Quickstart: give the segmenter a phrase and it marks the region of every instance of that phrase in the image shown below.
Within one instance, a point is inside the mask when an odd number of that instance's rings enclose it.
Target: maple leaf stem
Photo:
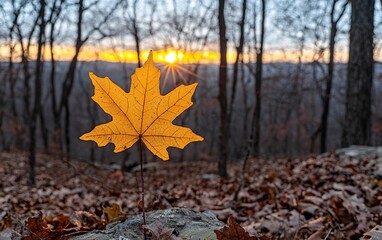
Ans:
[[[143,224],[146,225],[145,207],[144,196],[144,186],[143,169],[143,150],[142,141],[143,143],[141,136],[139,136],[139,140],[140,158],[140,166],[141,184],[141,194],[142,206]],[[146,230],[147,229],[143,228],[144,239],[146,240],[147,238],[146,234]]]

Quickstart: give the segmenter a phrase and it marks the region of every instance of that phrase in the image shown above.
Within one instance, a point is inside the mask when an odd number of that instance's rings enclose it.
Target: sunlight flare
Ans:
[[[166,54],[165,58],[165,62],[169,63],[170,64],[176,63],[174,62],[177,60],[177,56],[176,52],[172,51],[170,51],[170,52]]]

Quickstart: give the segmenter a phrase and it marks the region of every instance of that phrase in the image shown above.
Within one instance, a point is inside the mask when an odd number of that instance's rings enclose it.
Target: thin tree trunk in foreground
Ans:
[[[260,46],[257,50],[256,68],[255,79],[256,83],[255,84],[255,99],[254,122],[254,141],[253,146],[254,156],[257,157],[260,155],[260,131],[261,109],[261,101],[262,79],[262,75],[263,55],[264,37],[265,29],[265,25],[266,9],[265,0],[262,0],[262,13],[260,42]]]
[[[335,40],[337,32],[337,25],[339,21],[342,17],[346,9],[347,3],[343,6],[342,11],[337,19],[334,19],[335,12],[337,0],[333,0],[330,17],[331,19],[331,25],[329,45],[329,62],[327,66],[328,68],[328,74],[326,78],[326,87],[323,100],[323,110],[321,118],[321,124],[318,131],[321,131],[320,146],[320,152],[322,153],[326,152],[328,124],[329,116],[330,104],[332,84],[333,80],[334,66]]]
[[[219,152],[218,173],[222,178],[227,176],[228,140],[228,127],[227,104],[227,55],[227,50],[226,27],[225,23],[224,12],[225,0],[219,0],[219,12],[218,16],[219,28],[220,55],[219,77],[218,81],[219,85],[219,91],[218,98],[220,105],[220,122],[219,145]]]
[[[229,127],[232,120],[233,107],[235,99],[238,76],[239,68],[239,64],[240,60],[242,57],[244,45],[244,41],[245,29],[244,30],[245,23],[247,4],[247,0],[243,0],[242,7],[242,15],[241,20],[239,25],[240,27],[240,33],[239,44],[236,48],[236,55],[235,62],[233,68],[233,76],[232,89],[230,101],[228,111],[228,117]]]
[[[36,136],[37,122],[41,108],[42,71],[42,67],[43,63],[42,59],[43,37],[45,29],[45,21],[44,17],[45,13],[45,0],[40,0],[40,6],[39,15],[40,21],[39,26],[38,47],[36,63],[35,76],[34,97],[34,101],[31,120],[30,123],[30,142],[29,165],[29,185],[31,186],[35,185],[35,171],[36,149]]]

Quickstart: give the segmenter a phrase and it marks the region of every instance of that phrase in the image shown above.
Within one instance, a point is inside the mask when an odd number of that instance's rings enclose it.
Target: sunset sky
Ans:
[[[155,50],[154,61],[161,63],[170,63],[175,62],[181,64],[191,64],[195,63],[210,64],[215,64],[219,63],[220,55],[218,51],[186,51],[173,49],[169,48],[170,49]],[[97,61],[136,63],[137,53],[133,50],[99,49],[92,47],[84,47],[79,56],[79,61]],[[264,62],[298,62],[299,52],[290,50],[273,50],[264,52]],[[74,53],[74,49],[70,47],[58,47],[54,50],[57,61],[70,61]],[[344,49],[336,52],[336,62],[346,62],[348,57],[348,52]],[[311,62],[315,51],[311,50],[305,50],[302,59],[303,62]],[[1,61],[7,61],[9,54],[9,48],[2,46],[4,47],[0,47]],[[231,50],[227,54],[228,62],[231,63],[235,62],[236,52]],[[246,53],[244,57],[245,62],[254,61],[255,55]],[[146,59],[150,50],[143,50],[141,53],[141,58],[143,62]],[[375,57],[377,61],[381,61],[381,51],[375,51]],[[45,50],[45,59],[50,61],[50,52]],[[31,46],[30,55],[34,56],[37,49]],[[324,54],[324,59],[327,59],[328,52],[326,50]],[[17,53],[20,49],[16,49],[16,56],[21,55]],[[21,60],[17,58],[16,60]]]
[[[220,59],[217,31],[213,32],[206,46],[200,48],[200,42],[189,43],[180,41],[172,34],[173,29],[159,26],[160,32],[155,35],[151,35],[145,31],[141,32],[142,47],[141,58],[143,62],[146,58],[149,50],[155,50],[154,61],[162,63],[171,61],[182,64],[200,63],[209,64],[218,64]],[[274,1],[269,1],[266,25],[264,62],[298,62],[300,58],[299,45],[300,30],[294,26],[279,27],[279,16],[278,7]],[[137,54],[134,50],[134,40],[130,34],[122,31],[123,26],[120,34],[114,37],[99,41],[94,40],[86,43],[79,54],[79,61],[96,61],[121,62],[136,63]],[[54,51],[57,61],[70,61],[74,54],[73,43],[74,32],[73,24],[67,24],[75,22],[73,14],[69,14],[61,27],[58,42],[55,46]],[[346,62],[348,58],[348,22],[350,11],[348,10],[339,24],[341,32],[337,38],[335,61],[340,62]],[[240,13],[239,9],[235,12],[227,12],[227,34],[229,38],[227,59],[229,63],[233,63],[235,59],[235,43],[231,39],[237,39],[235,27],[235,15]],[[320,42],[315,42],[314,37],[307,33],[301,61],[306,62],[312,62],[318,48],[328,49],[327,39]],[[382,34],[380,18],[382,14],[381,7],[376,3],[376,22],[375,32],[376,46],[375,57],[376,61],[382,61],[381,44]],[[158,6],[158,18],[163,17],[166,12],[174,12],[172,0]],[[0,61],[8,61],[9,55],[9,47],[7,42],[0,42]],[[198,17],[198,13],[192,12],[193,8],[198,9],[194,3],[189,6],[177,5],[180,16],[188,11],[185,7],[192,8],[190,11]],[[253,46],[251,50],[245,49],[244,61],[255,61]],[[20,46],[15,47],[15,60],[20,60]],[[202,33],[207,24],[217,24],[215,18],[199,28]],[[36,55],[37,49],[32,45],[30,53],[31,60]],[[48,45],[45,49],[45,60],[49,61],[50,50]],[[324,49],[322,61],[328,61],[328,51]],[[254,37],[250,33],[246,38],[247,43],[253,41]],[[148,17],[144,13],[139,12],[144,20]],[[121,23],[111,21],[111,27]],[[250,15],[253,7],[249,4],[248,8]],[[322,36],[327,38],[327,32],[321,32]],[[193,23],[186,23],[186,26],[191,27]],[[122,15],[117,10],[116,15]],[[143,5],[138,8],[145,9]],[[184,35],[188,34],[186,29]],[[253,18],[252,14],[248,19]],[[248,28],[248,32],[253,31]]]

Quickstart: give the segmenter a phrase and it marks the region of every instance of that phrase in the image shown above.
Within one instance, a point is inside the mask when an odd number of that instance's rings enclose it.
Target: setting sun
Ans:
[[[171,51],[172,52],[167,53],[165,57],[165,61],[168,63],[173,63],[177,60],[177,56],[176,53]]]

